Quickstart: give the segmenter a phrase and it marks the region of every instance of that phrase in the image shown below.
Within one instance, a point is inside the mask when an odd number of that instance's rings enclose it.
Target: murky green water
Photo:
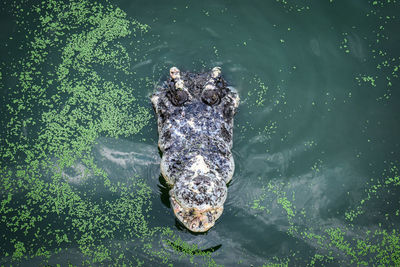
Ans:
[[[111,265],[176,266],[199,265],[217,266],[394,265],[400,265],[400,178],[398,174],[400,118],[399,70],[400,66],[399,3],[393,0],[379,1],[246,1],[72,1],[5,1],[1,8],[1,50],[0,81],[1,95],[0,228],[1,234],[0,265]],[[235,119],[234,148],[236,168],[223,215],[212,229],[204,234],[192,234],[175,221],[168,199],[168,189],[160,176],[156,123],[148,96],[166,77],[171,66],[178,66],[181,70],[202,71],[221,65],[225,79],[240,93],[241,105]]]

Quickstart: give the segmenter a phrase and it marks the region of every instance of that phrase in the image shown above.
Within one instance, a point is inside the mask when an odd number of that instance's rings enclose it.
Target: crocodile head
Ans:
[[[158,119],[159,145],[160,149],[163,153],[161,163],[161,173],[171,188],[169,193],[172,207],[175,215],[182,224],[192,232],[204,232],[211,228],[222,214],[223,206],[227,196],[227,183],[231,180],[234,169],[234,163],[231,151],[233,128],[233,116],[239,104],[238,94],[228,87],[221,75],[221,70],[218,66],[208,72],[200,73],[181,72],[174,66],[170,71],[170,78],[153,95],[151,100]]]

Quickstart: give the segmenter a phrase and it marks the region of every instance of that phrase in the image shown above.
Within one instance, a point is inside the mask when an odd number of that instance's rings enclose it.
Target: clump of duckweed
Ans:
[[[327,255],[315,254],[310,260],[308,265],[311,266],[315,266],[317,263],[322,264],[327,264],[332,262],[333,258],[333,257]]]
[[[339,48],[344,50],[346,52],[344,53],[349,53],[350,51],[348,47],[348,40],[347,38],[348,34],[349,33],[345,32],[341,34],[344,36],[342,41],[341,42],[341,46],[340,44]]]
[[[272,135],[274,135],[276,132],[277,126],[277,122],[275,121],[269,121],[265,127],[264,126],[264,131],[267,138],[267,139],[271,139]]]
[[[320,172],[320,168],[321,169],[323,164],[323,160],[319,159],[317,159],[315,163],[312,165],[311,170],[315,172],[316,173]]]
[[[250,204],[250,208],[257,211],[265,211],[266,213],[270,213],[270,210],[266,209],[268,208],[260,203],[262,203],[267,199],[268,195],[268,191],[266,189],[265,191],[265,186],[262,186],[262,193],[259,195],[254,199],[252,201]],[[261,177],[258,178],[261,179]]]
[[[272,89],[266,84],[257,76],[248,82],[253,88],[249,90],[243,101],[249,102],[248,106],[256,108],[275,107],[281,104],[286,104],[285,100],[286,98],[286,93],[281,87],[281,83],[277,85]],[[280,69],[279,72],[283,72]]]
[[[296,227],[293,220],[296,215],[296,208],[292,203],[293,200],[294,202],[294,195],[293,193],[292,201],[289,200],[286,193],[282,188],[283,188],[284,184],[283,182],[277,183],[269,182],[267,186],[267,190],[271,193],[276,196],[276,200],[277,204],[281,206],[286,215],[288,223],[289,223],[290,227],[288,231],[289,233],[293,233],[293,231],[297,231]]]
[[[365,213],[369,212],[365,206],[373,197],[378,201],[382,198],[383,192],[390,193],[395,187],[400,185],[400,180],[397,167],[392,163],[390,166],[382,175],[384,179],[376,181],[365,190],[366,197],[361,199],[360,203],[345,213],[347,223],[340,224],[337,226],[332,226],[329,222],[325,225],[314,225],[312,217],[307,216],[306,210],[297,208],[294,204],[295,198],[294,186],[289,183],[274,181],[270,181],[267,186],[262,188],[262,193],[255,199],[251,208],[260,211],[270,213],[276,204],[281,208],[285,215],[289,226],[287,230],[288,235],[298,238],[312,245],[316,250],[316,254],[309,259],[309,265],[313,266],[323,263],[333,263],[343,265],[349,264],[354,265],[368,266],[374,264],[384,266],[396,266],[400,264],[400,234],[395,223],[388,224],[387,221],[396,221],[387,219],[393,216],[399,216],[400,213],[398,209],[387,215],[380,214],[378,218],[380,222],[375,228],[365,228],[361,225],[353,224],[354,220]],[[383,198],[381,202],[385,202],[389,206],[392,204],[387,199]],[[298,259],[293,255],[292,261],[304,260],[304,258]]]
[[[389,206],[392,204],[384,198],[382,198],[383,192],[390,192],[394,188],[400,186],[400,179],[399,172],[397,167],[394,163],[390,163],[389,168],[382,173],[383,179],[372,179],[368,182],[364,191],[364,196],[359,200],[358,204],[351,209],[345,213],[345,217],[349,222],[353,222],[359,216],[364,214],[369,211],[365,206],[372,200],[379,201],[381,198],[381,208],[385,206]],[[399,215],[399,208],[393,214],[387,213],[379,215],[384,216],[386,221],[389,220],[389,217],[394,217]],[[391,227],[396,227],[393,223]],[[389,208],[384,210],[390,210]]]
[[[257,96],[256,103],[257,106],[263,106],[265,101],[269,98],[266,97],[266,95],[268,91],[268,86],[265,85],[261,80],[259,77],[253,79],[254,83],[260,88],[257,88],[256,93]],[[249,94],[251,94],[250,92],[249,90]]]
[[[252,198],[248,202],[248,206],[257,217],[261,212],[267,219],[273,214],[286,222],[279,224],[290,237],[308,244],[315,250],[309,255],[291,255],[288,260],[290,263],[307,261],[310,266],[332,265],[345,266],[349,265],[366,266],[400,266],[400,236],[398,223],[400,214],[398,206],[398,193],[400,182],[397,169],[398,163],[391,163],[387,171],[363,185],[365,192],[360,196],[355,192],[348,192],[346,197],[351,196],[350,201],[356,198],[355,202],[346,203],[349,207],[346,212],[328,210],[317,210],[321,203],[312,203],[308,202],[302,207],[301,198],[308,194],[315,194],[316,188],[305,189],[307,192],[298,192],[300,184],[305,180],[309,184],[308,178],[325,179],[325,172],[321,172],[321,168],[331,163],[317,158],[311,163],[309,172],[301,180],[293,178],[295,182],[291,183],[282,180],[292,178],[280,176],[273,179],[264,176],[258,180],[272,179],[265,184],[260,184]],[[351,34],[346,32],[341,35],[341,42],[339,48],[347,55],[357,56],[363,66],[362,73],[357,73],[354,80],[361,86],[378,91],[378,100],[389,100],[393,86],[398,80],[400,66],[398,54],[395,50],[397,38],[393,35],[398,24],[398,1],[387,1],[369,1],[370,11],[367,15],[366,21],[361,22],[369,29],[373,29],[373,34],[362,38],[368,42],[368,52],[365,58],[361,58],[359,51],[354,51],[357,47],[353,42]],[[274,108],[271,101],[274,86],[270,84],[266,85],[256,77],[248,84],[257,85],[255,90],[249,90],[248,95],[244,97],[244,102],[254,110],[266,113]],[[312,151],[325,145],[323,140],[311,140],[304,143],[304,151]],[[257,131],[249,119],[239,130]],[[290,1],[277,1],[286,7],[290,7]],[[312,200],[324,202],[324,197],[319,197]],[[281,123],[278,119],[276,130],[278,130]],[[287,8],[288,11],[295,11],[295,8]],[[361,152],[357,152],[357,158],[361,157]],[[294,201],[299,194],[300,200]],[[347,97],[353,97],[351,91]],[[312,106],[316,106],[316,102],[312,102]],[[373,68],[367,68],[372,63]],[[271,112],[272,117],[276,112]]]
[[[310,3],[307,1],[300,1],[282,0],[276,0],[277,3],[281,4],[283,8],[289,12],[301,12],[305,11],[310,10]]]
[[[400,65],[400,57],[393,54],[393,47],[396,47],[397,42],[396,38],[394,38],[388,34],[398,27],[398,14],[396,13],[398,2],[396,1],[386,0],[388,1],[369,1],[370,9],[366,15],[366,19],[363,23],[368,23],[373,18],[380,21],[377,25],[374,21],[370,27],[374,37],[370,38],[365,37],[369,42],[368,48],[369,52],[369,57],[376,66],[376,68],[365,74],[358,74],[355,78],[360,86],[363,84],[369,84],[373,87],[377,87],[383,91],[377,99],[380,101],[390,99],[393,85],[398,82]],[[352,52],[347,37],[349,33],[345,32],[343,34],[344,37],[340,47],[342,49],[348,54]]]
[[[288,258],[279,258],[275,256],[267,262],[263,264],[262,267],[285,267],[289,266],[290,262],[290,259]]]
[[[362,82],[366,83],[370,83],[371,86],[376,87],[376,85],[375,81],[376,77],[375,78],[370,76],[363,76],[360,74],[359,76],[355,78],[360,86]]]
[[[250,90],[248,90],[247,95],[243,96],[241,101],[245,104],[240,108],[249,110],[242,110],[246,115],[251,116],[254,114],[270,112],[274,110],[281,113],[287,104],[286,99],[286,93],[282,88],[283,80],[273,87],[267,84],[259,77],[256,74],[249,82]],[[272,138],[276,136],[277,131],[279,127],[277,121],[266,118],[264,127],[257,127],[253,126],[252,119],[247,120],[243,125],[239,121],[236,126],[242,134],[249,131],[254,131],[257,135],[257,140],[267,145]]]
[[[201,248],[196,244],[191,245],[184,241],[169,228],[163,228],[161,231],[162,237],[161,244],[168,249],[166,250],[154,250],[152,244],[150,243],[145,244],[145,248],[148,254],[156,257],[162,259],[162,264],[168,264],[168,266],[172,266],[173,259],[172,256],[176,256],[180,259],[186,258],[188,260],[187,264],[195,265],[196,266],[200,264],[204,266],[214,267],[223,266],[216,263],[212,257],[213,252],[221,246],[214,248],[205,249]],[[171,249],[175,253],[171,255]]]
[[[151,188],[139,177],[134,176],[114,182],[101,167],[96,164],[92,151],[97,139],[102,136],[114,137],[131,136],[139,133],[151,117],[150,110],[140,104],[139,98],[147,97],[136,95],[136,86],[149,86],[146,79],[138,79],[130,65],[145,58],[138,45],[133,53],[128,51],[126,44],[137,45],[150,27],[127,17],[122,10],[107,3],[103,5],[93,1],[44,1],[33,6],[22,0],[13,4],[17,24],[25,34],[25,42],[20,48],[27,52],[24,57],[1,71],[0,81],[7,91],[7,98],[5,123],[6,131],[1,137],[0,185],[1,199],[0,205],[2,237],[0,249],[3,263],[18,263],[41,260],[44,264],[54,262],[58,254],[69,256],[69,252],[80,255],[77,260],[74,255],[75,264],[82,265],[105,264],[126,265],[139,265],[144,262],[135,256],[147,253],[146,259],[154,259],[158,262],[163,260],[153,251],[146,251],[145,244],[152,244],[155,235],[162,235],[162,229],[149,227],[148,218],[151,208]],[[66,173],[70,168],[82,171],[78,181],[71,181]],[[138,253],[132,253],[132,245]]]

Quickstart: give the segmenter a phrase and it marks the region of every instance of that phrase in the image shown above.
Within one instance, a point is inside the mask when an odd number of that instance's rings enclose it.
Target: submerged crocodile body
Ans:
[[[227,196],[227,183],[231,180],[234,170],[234,160],[231,152],[233,131],[233,118],[239,103],[239,95],[228,87],[221,75],[220,67],[214,67],[211,72],[201,73],[180,72],[176,67],[171,67],[170,72],[170,78],[152,95],[151,100],[158,119],[159,147],[162,153],[161,172],[166,181],[171,188],[169,192],[171,205],[177,218],[190,230],[194,232],[204,232],[211,228],[222,214],[223,206]]]

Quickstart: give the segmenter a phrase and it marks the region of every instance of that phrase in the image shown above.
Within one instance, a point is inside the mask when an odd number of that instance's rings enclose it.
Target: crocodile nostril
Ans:
[[[189,216],[195,215],[193,214],[195,213],[194,209],[191,209],[189,212]]]

